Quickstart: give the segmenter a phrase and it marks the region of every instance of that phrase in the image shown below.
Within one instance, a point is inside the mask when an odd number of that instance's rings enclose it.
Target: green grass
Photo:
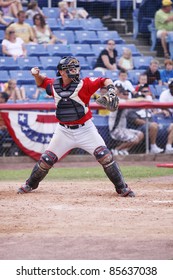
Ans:
[[[82,180],[80,179],[91,180],[103,179],[106,177],[105,174],[100,166],[99,167],[77,168],[52,168],[46,178],[49,178],[49,180]],[[125,178],[129,179],[140,178],[146,178],[157,177],[162,176],[173,175],[173,170],[170,168],[163,168],[138,166],[124,166],[126,167],[121,167],[121,170]],[[24,180],[29,177],[30,173],[31,173],[31,169],[26,169],[24,170],[0,170],[0,181],[9,180]]]

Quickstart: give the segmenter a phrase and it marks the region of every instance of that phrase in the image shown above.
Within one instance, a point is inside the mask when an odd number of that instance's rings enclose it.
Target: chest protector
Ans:
[[[55,98],[57,107],[56,108],[56,115],[57,119],[61,122],[66,122],[75,121],[81,119],[85,114],[85,105],[81,100],[81,103],[78,102],[74,100],[76,94],[77,96],[78,92],[76,89],[79,83],[72,82],[71,84],[66,87],[62,87],[60,79],[58,79],[54,81],[53,88],[55,92],[54,93]]]

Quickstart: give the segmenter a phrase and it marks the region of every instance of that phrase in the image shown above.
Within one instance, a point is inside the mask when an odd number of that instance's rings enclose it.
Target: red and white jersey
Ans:
[[[84,116],[76,120],[71,120],[65,121],[61,119],[61,120],[57,117],[58,122],[60,122],[64,124],[72,124],[70,125],[77,124],[82,124],[84,123],[92,117],[92,114],[90,109],[88,105],[91,97],[98,89],[104,87],[104,82],[106,78],[93,78],[87,77],[85,78],[80,80],[79,83],[75,83],[74,91],[69,95],[70,99],[79,104],[84,108]],[[62,89],[62,94],[57,94],[57,93],[53,86],[56,80],[57,79],[52,79],[46,77],[40,87],[46,89],[47,86],[50,85],[52,86],[52,94],[54,98],[57,109],[56,117],[57,116],[58,116],[58,104],[61,102],[63,94],[67,91],[68,91],[68,87],[71,88],[72,81],[69,85],[64,86],[62,85],[63,91]],[[64,114],[66,110],[67,113],[67,108],[64,110]],[[63,112],[61,108],[61,115],[62,113]]]

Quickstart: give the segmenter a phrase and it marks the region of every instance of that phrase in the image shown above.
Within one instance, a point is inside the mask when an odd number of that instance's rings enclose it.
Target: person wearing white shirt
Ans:
[[[114,80],[114,85],[118,85],[121,84],[125,90],[129,91],[129,97],[133,97],[131,96],[136,93],[135,89],[132,84],[128,79],[128,76],[127,71],[122,69],[122,70],[119,71],[119,79],[115,81]]]

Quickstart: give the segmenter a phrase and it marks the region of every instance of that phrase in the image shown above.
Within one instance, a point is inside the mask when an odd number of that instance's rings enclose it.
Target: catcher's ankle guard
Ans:
[[[32,189],[36,189],[38,186],[40,181],[42,181],[48,173],[50,168],[56,163],[58,159],[57,159],[56,155],[49,151],[45,151],[45,153],[43,153],[39,161],[34,167],[30,176],[27,181],[27,183]]]

